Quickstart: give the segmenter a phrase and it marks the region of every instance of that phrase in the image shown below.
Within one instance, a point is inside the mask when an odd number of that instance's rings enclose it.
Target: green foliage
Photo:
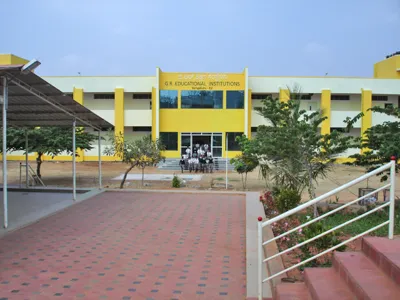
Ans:
[[[351,139],[335,131],[329,134],[320,134],[320,126],[326,119],[320,111],[310,112],[300,109],[301,90],[297,88],[289,96],[287,103],[270,97],[263,101],[263,107],[255,109],[271,124],[267,126],[258,126],[257,135],[248,146],[250,152],[258,158],[262,177],[268,182],[271,181],[276,187],[296,190],[299,195],[306,187],[311,198],[315,198],[315,187],[319,177],[324,177],[335,161],[337,156],[349,148]]]
[[[49,127],[31,128],[17,128],[9,127],[7,130],[7,152],[18,151],[26,151],[25,146],[26,132],[28,135],[28,153],[36,152],[38,156],[36,160],[37,162],[37,175],[41,178],[41,171],[42,155],[48,155],[53,158],[59,155],[63,152],[67,152],[67,154],[71,155],[73,151],[72,144],[72,128]],[[76,147],[82,150],[90,150],[93,148],[92,143],[97,139],[96,135],[84,131],[84,128],[77,127],[76,130]],[[2,143],[2,136],[0,139]]]
[[[177,175],[174,175],[172,181],[172,187],[175,188],[180,188],[181,186],[181,181]]]
[[[354,161],[346,164],[360,166],[365,168],[367,173],[387,163],[390,161],[391,156],[400,157],[400,108],[391,106],[386,108],[374,107],[369,110],[375,113],[380,113],[390,117],[394,117],[395,121],[388,121],[381,124],[375,125],[366,130],[363,137],[356,139],[354,147],[356,147],[364,150],[362,154],[356,154],[349,157],[354,159]],[[350,129],[360,118],[364,116],[362,112],[352,119],[347,118],[348,129]],[[381,181],[387,181],[389,171],[384,174],[377,174],[381,177]],[[398,171],[398,167],[396,164],[396,172]]]
[[[240,146],[241,155],[231,159],[230,162],[234,167],[235,171],[241,175],[242,184],[244,189],[246,189],[247,183],[247,174],[255,169],[258,165],[258,160],[251,152],[250,144],[250,140],[244,135],[236,139]]]
[[[150,135],[143,136],[141,139],[130,141],[132,140],[125,140],[122,134],[115,135],[111,132],[109,136],[110,145],[103,150],[106,155],[119,157],[123,162],[129,165],[120,184],[120,188],[123,188],[127,175],[135,166],[142,170],[142,186],[144,182],[144,169],[148,166],[156,166],[160,162],[165,160],[165,157],[163,156],[161,151],[165,149],[160,140],[153,141]]]
[[[278,194],[275,197],[275,199],[276,207],[279,212],[279,213],[283,213],[297,207],[301,200],[301,194],[300,196],[296,190],[294,190],[285,188],[285,189],[280,190]]]

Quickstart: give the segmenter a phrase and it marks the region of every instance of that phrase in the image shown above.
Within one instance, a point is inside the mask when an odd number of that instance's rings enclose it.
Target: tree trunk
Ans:
[[[142,188],[144,185],[144,169],[142,166]]]
[[[309,200],[315,199],[316,195],[315,194],[313,183],[312,174],[312,170],[310,164],[307,164],[307,167],[309,176],[309,195],[311,199]],[[318,217],[318,215],[317,204],[314,204],[314,218]]]
[[[38,155],[36,159],[37,164],[36,169],[36,174],[38,178],[41,178],[41,167],[42,161],[41,157],[43,154],[44,153],[38,152]],[[25,167],[28,168],[28,166]]]
[[[244,186],[244,190],[248,189],[247,188],[247,174],[248,174],[246,171],[245,176],[245,180],[244,184],[245,182]]]
[[[131,165],[125,172],[122,180],[120,185],[120,189],[123,189],[124,184],[126,180],[126,178],[129,172],[133,169],[135,165]]]

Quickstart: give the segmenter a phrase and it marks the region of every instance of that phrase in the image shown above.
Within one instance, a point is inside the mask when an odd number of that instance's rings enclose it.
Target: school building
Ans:
[[[151,134],[153,138],[161,138],[166,146],[165,157],[170,158],[179,158],[183,150],[198,143],[210,145],[214,157],[225,157],[226,146],[229,158],[238,155],[238,146],[235,141],[236,136],[244,134],[250,137],[254,135],[258,126],[267,123],[255,110],[267,96],[279,97],[282,102],[288,99],[288,87],[299,86],[302,93],[301,107],[309,112],[319,110],[328,117],[321,127],[321,133],[328,133],[333,130],[344,130],[346,117],[352,118],[362,111],[365,115],[349,133],[357,137],[371,126],[390,120],[390,117],[368,111],[373,106],[385,107],[391,105],[398,107],[400,103],[400,51],[373,65],[373,78],[337,77],[292,77],[252,76],[247,68],[237,73],[190,73],[166,72],[156,67],[154,76],[43,76],[44,79],[65,93],[71,95],[74,99],[114,125],[114,132],[123,134],[125,139],[132,139]],[[26,63],[25,59],[12,55],[0,55],[0,65]],[[97,144],[93,149],[84,153],[79,157],[79,161],[97,161]],[[9,159],[23,159],[22,153],[10,153]],[[71,160],[66,156],[59,156],[56,160]],[[360,150],[350,149],[343,157]],[[104,160],[112,161],[116,158],[104,156]]]

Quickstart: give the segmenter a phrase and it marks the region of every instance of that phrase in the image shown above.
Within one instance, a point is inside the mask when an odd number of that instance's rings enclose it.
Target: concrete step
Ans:
[[[169,158],[165,160],[165,162],[160,163],[158,166],[159,169],[176,171],[180,171],[181,169],[179,163],[180,159],[170,158]],[[226,169],[225,160],[226,159],[220,158],[214,158],[214,170],[221,171]],[[228,171],[234,171],[234,169],[233,165],[228,162]]]
[[[400,239],[389,240],[388,238],[378,237],[367,237],[362,240],[362,251],[387,275],[398,285],[400,286]]]
[[[274,299],[279,300],[310,300],[312,299],[310,294],[305,283],[281,283],[276,286]]]
[[[396,300],[400,299],[400,287],[387,275],[370,259],[363,252],[335,252],[333,259],[333,263],[335,270],[339,273],[341,278],[345,281],[353,293],[356,295],[357,299],[383,300]]]
[[[334,299],[347,300],[353,300],[357,299],[350,289],[336,271],[332,268],[306,268],[304,273],[306,285],[313,300],[330,300]]]

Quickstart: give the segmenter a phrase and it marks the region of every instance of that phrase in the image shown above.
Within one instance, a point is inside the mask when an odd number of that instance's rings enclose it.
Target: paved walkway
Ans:
[[[159,193],[129,193],[107,192],[73,206],[59,213],[27,227],[12,233],[0,239],[0,299],[177,299],[245,299],[246,292],[245,221],[245,197],[237,195],[227,195]]]

